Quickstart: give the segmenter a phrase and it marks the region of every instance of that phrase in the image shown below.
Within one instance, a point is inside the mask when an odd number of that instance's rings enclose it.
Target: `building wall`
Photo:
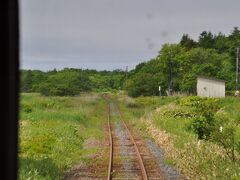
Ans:
[[[225,97],[225,82],[223,81],[214,80],[205,78],[198,77],[197,80],[197,94],[198,96],[207,97]]]

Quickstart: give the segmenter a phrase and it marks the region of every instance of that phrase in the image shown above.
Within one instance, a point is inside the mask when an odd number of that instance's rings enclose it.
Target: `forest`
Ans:
[[[135,97],[142,96],[149,96],[158,95],[159,91],[157,87],[161,86],[162,95],[166,95],[166,90],[172,93],[196,94],[196,77],[202,75],[219,79],[226,81],[226,91],[228,95],[232,94],[235,87],[236,49],[240,44],[240,31],[238,27],[234,27],[229,35],[225,35],[220,32],[216,35],[209,31],[204,31],[199,35],[198,40],[192,39],[188,34],[184,34],[180,39],[179,43],[171,44],[163,44],[159,51],[157,56],[140,63],[133,70],[126,72],[123,70],[106,71],[88,70],[69,68],[65,68],[62,70],[53,70],[46,72],[38,70],[20,70],[21,77],[20,86],[21,92],[39,92],[43,95],[50,96],[50,95],[59,96],[73,96],[83,92],[98,92],[109,91],[126,90],[129,96]]]
[[[119,89],[123,82],[126,73],[120,70],[108,71],[84,70],[80,69],[68,68],[63,69],[58,71],[55,69],[51,71],[44,72],[39,70],[21,70],[21,77],[20,88],[21,92],[38,92],[46,96],[72,96],[77,95],[82,92],[87,92],[91,91],[96,92],[113,91]]]

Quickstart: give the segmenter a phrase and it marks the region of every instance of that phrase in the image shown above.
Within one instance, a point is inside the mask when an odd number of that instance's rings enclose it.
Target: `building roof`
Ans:
[[[205,79],[212,80],[220,82],[225,82],[223,83],[227,82],[227,81],[219,79],[213,78],[215,77],[211,77],[200,75],[198,76],[197,77],[197,78],[201,78]]]

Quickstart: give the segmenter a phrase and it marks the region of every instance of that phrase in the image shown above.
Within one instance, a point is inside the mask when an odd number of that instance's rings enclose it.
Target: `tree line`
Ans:
[[[82,92],[97,91],[113,91],[119,89],[123,82],[125,76],[125,72],[120,70],[108,71],[85,70],[79,69],[69,68],[65,68],[62,70],[58,71],[55,69],[51,71],[45,72],[38,70],[20,70],[21,75],[20,88],[21,92],[38,92],[43,95],[50,96],[72,96],[77,95]]]
[[[199,36],[198,40],[196,42],[186,34],[183,35],[179,43],[173,44],[163,44],[157,56],[148,61],[138,64],[135,69],[130,72],[128,76],[128,80],[124,82],[124,87],[127,91],[129,95],[135,97],[143,95],[143,96],[158,95],[159,91],[158,87],[161,86],[162,93],[166,94],[166,90],[169,92],[178,92],[190,94],[196,94],[196,80],[198,75],[202,75],[212,77],[226,81],[226,90],[230,91],[234,90],[235,82],[235,72],[236,48],[240,46],[240,30],[236,26],[228,36],[221,33],[213,34],[209,31],[203,31]]]
[[[221,33],[214,34],[209,31],[203,31],[199,36],[197,41],[193,40],[187,33],[183,35],[179,43],[171,44],[163,44],[156,57],[139,64],[127,74],[122,70],[107,71],[87,70],[68,68],[59,71],[55,70],[45,72],[38,70],[21,70],[21,79],[20,86],[21,92],[39,92],[44,95],[50,96],[51,95],[63,96],[68,95],[76,95],[81,92],[94,91],[115,91],[121,89],[126,90],[129,95],[134,97],[141,96],[147,96],[158,95],[159,91],[158,87],[160,86],[163,94],[167,91],[174,92],[178,92],[192,94],[196,94],[196,79],[198,75],[202,75],[224,80],[226,81],[226,90],[230,91],[234,90],[235,82],[235,70],[236,48],[240,46],[240,30],[235,26],[229,35],[225,35]]]

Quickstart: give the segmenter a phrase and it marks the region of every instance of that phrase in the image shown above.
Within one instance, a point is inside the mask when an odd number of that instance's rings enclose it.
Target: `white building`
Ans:
[[[197,95],[203,97],[225,97],[225,81],[212,78],[210,78],[202,76],[198,76],[197,79]]]

